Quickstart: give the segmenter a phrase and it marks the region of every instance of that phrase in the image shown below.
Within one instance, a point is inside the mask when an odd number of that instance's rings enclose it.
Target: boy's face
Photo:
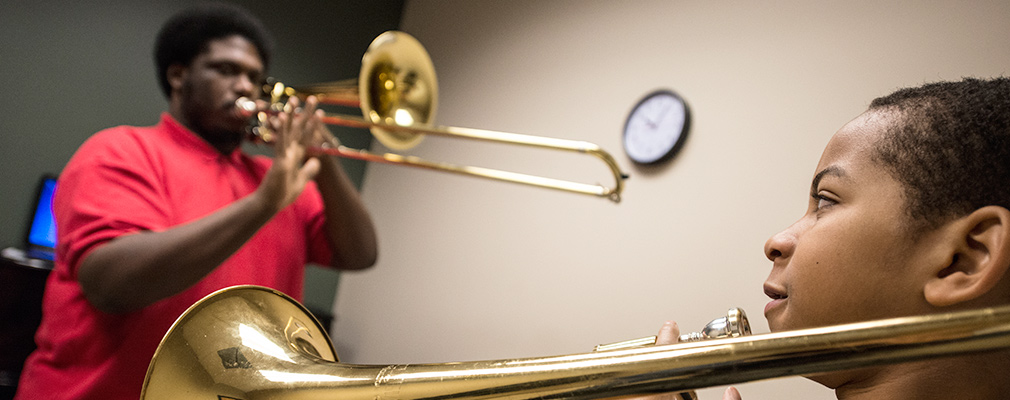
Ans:
[[[826,147],[815,172],[807,211],[797,222],[770,238],[765,245],[766,256],[773,261],[773,268],[763,288],[772,300],[766,307],[765,314],[772,331],[792,330],[906,315],[917,314],[925,303],[916,266],[920,266],[933,238],[927,231],[912,235],[907,226],[902,187],[889,173],[871,159],[872,150],[891,118],[888,114],[866,113],[853,120],[836,133]]]

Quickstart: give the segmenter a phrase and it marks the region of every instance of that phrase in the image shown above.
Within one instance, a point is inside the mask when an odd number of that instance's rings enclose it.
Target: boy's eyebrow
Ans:
[[[812,181],[810,192],[812,196],[816,194],[819,183],[826,175],[831,175],[839,177],[844,177],[845,173],[843,169],[837,166],[832,165],[825,168],[816,174]]]

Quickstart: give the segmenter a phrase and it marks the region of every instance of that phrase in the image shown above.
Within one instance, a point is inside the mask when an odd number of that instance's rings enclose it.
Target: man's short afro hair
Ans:
[[[169,67],[175,64],[189,65],[194,58],[206,50],[210,41],[234,35],[240,35],[255,45],[265,69],[269,66],[273,43],[269,33],[260,21],[248,11],[238,6],[219,3],[211,3],[188,8],[171,17],[164,25],[157,36],[154,54],[160,87],[166,97],[170,97],[171,89],[166,74]]]

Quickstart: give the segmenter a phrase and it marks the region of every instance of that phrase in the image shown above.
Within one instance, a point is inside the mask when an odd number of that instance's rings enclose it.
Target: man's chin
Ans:
[[[248,136],[244,126],[237,128],[232,126],[228,126],[224,124],[219,124],[205,129],[201,132],[198,132],[203,139],[219,148],[224,147],[234,147],[240,145]]]
[[[248,136],[248,129],[250,125],[250,119],[238,117],[232,114],[228,114],[220,118],[214,126],[214,130],[219,137],[227,138],[228,137],[241,141]]]

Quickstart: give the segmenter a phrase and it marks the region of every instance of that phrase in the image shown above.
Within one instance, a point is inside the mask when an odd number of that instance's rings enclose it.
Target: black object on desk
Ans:
[[[6,248],[0,258],[0,318],[2,322],[0,330],[0,391],[0,399],[9,399],[13,397],[25,359],[35,349],[34,334],[41,320],[41,306],[45,282],[52,268],[52,261],[25,257],[24,250],[13,248]]]

